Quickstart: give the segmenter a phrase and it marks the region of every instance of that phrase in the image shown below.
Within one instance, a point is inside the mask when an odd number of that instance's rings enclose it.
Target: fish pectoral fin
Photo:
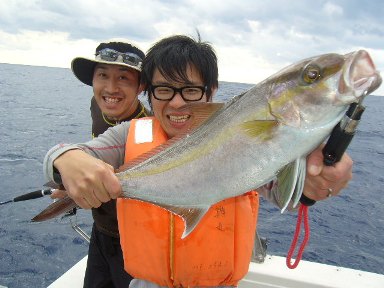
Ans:
[[[251,121],[247,121],[242,123],[241,126],[242,131],[249,136],[253,138],[257,137],[264,141],[268,140],[272,138],[274,129],[278,126],[278,121],[274,120],[253,120]]]
[[[306,158],[300,158],[287,165],[278,173],[277,178],[277,184],[278,182],[276,199],[280,208],[282,213],[283,213],[292,199],[294,208],[296,206],[301,196],[304,186],[305,177],[306,173]]]
[[[303,157],[299,159],[299,163],[297,179],[294,192],[291,198],[293,204],[293,208],[295,208],[299,202],[302,194],[303,192],[306,176],[306,158]]]
[[[183,238],[182,239],[186,237],[193,231],[204,216],[206,214],[210,207],[209,206],[187,207],[180,207],[165,205],[161,205],[163,208],[181,217],[183,220],[185,224],[185,228],[181,238]]]

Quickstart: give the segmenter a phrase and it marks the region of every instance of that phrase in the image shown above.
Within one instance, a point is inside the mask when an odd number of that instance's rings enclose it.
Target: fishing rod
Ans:
[[[48,189],[43,189],[30,192],[16,197],[10,200],[0,202],[0,206],[8,203],[17,202],[34,199],[40,198],[47,195],[50,195],[57,189],[53,188],[46,188]],[[70,219],[71,226],[74,230],[76,232],[84,239],[89,243],[90,241],[90,236],[83,230],[79,227],[76,221],[74,223],[71,218],[72,217],[68,218]],[[63,216],[64,217],[62,218],[76,215],[77,209],[78,208],[73,208],[72,210],[67,212],[67,214]],[[47,183],[43,186],[51,186],[55,184],[49,183]]]
[[[10,200],[1,202],[0,201],[0,205],[3,205],[8,203],[17,202],[34,199],[39,198],[40,198],[47,195],[51,195],[52,193],[55,189],[51,188],[47,188],[49,189],[44,189],[38,190],[21,195],[14,198]]]
[[[368,92],[369,91],[365,91],[358,102],[352,103],[346,113],[342,119],[334,128],[325,146],[322,151],[324,158],[324,164],[327,166],[331,166],[339,161],[349,145],[356,131],[362,115],[365,109],[365,107],[361,104]]]

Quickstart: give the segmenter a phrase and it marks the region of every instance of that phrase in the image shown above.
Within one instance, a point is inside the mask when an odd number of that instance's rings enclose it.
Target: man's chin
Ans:
[[[117,120],[121,119],[120,115],[116,113],[112,113],[109,111],[104,111],[106,110],[102,111],[104,116],[105,117],[109,120],[117,121]]]
[[[172,137],[182,134],[188,131],[189,125],[185,123],[183,125],[181,124],[174,125],[170,125],[168,129],[169,133],[166,134],[171,135],[172,135]]]

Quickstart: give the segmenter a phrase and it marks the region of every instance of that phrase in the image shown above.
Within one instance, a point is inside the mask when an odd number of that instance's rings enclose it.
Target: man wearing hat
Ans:
[[[71,67],[74,74],[79,80],[85,84],[93,87],[94,96],[91,101],[91,113],[93,122],[92,129],[92,134],[95,138],[109,128],[123,121],[128,121],[134,118],[142,117],[149,113],[138,99],[138,95],[142,92],[142,88],[139,84],[142,61],[145,55],[140,49],[128,43],[120,42],[110,42],[108,43],[102,43],[96,48],[95,59],[90,59],[79,57],[73,59]]]
[[[95,59],[90,59],[78,57],[73,59],[71,67],[74,74],[80,81],[87,85],[92,86],[94,95],[91,101],[92,131],[92,136],[96,137],[111,127],[124,121],[129,121],[134,118],[141,118],[150,114],[137,97],[142,91],[140,84],[140,75],[142,63],[145,55],[140,49],[128,43],[120,42],[101,43],[96,49]],[[119,238],[116,211],[116,200],[112,200],[92,209],[94,222],[89,249],[87,267],[84,282],[84,287],[126,287],[132,277],[125,272]]]

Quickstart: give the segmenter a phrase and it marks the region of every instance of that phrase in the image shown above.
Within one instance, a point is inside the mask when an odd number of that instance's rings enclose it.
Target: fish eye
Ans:
[[[319,79],[321,75],[319,67],[313,65],[309,65],[304,69],[302,77],[305,83],[310,84],[314,83],[318,79]]]

